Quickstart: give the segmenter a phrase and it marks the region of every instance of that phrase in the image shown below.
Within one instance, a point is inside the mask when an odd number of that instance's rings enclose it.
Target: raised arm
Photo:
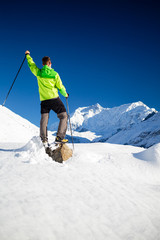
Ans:
[[[41,70],[37,67],[32,58],[30,55],[30,52],[27,50],[25,53],[28,64],[29,67],[32,73],[36,76],[38,76],[40,71]]]

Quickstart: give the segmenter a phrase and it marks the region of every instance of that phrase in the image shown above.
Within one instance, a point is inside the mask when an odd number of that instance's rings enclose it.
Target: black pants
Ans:
[[[53,110],[57,115],[57,116],[59,119],[60,120],[57,133],[57,136],[61,138],[62,139],[65,137],[67,128],[67,120],[68,118],[65,107],[63,103],[59,97],[58,98],[46,100],[41,102],[41,113],[40,130],[40,136],[43,142],[46,141],[48,141],[47,127],[48,123],[49,115],[50,110]]]

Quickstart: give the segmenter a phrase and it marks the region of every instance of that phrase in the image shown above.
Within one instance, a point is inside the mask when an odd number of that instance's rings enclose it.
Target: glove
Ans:
[[[66,98],[70,97],[69,96],[69,93],[66,94],[68,95]]]
[[[30,52],[27,50],[25,53],[25,55],[29,54],[30,56]]]

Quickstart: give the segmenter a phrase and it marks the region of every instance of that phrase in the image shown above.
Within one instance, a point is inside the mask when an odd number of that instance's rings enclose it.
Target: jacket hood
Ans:
[[[53,71],[55,70],[46,65],[44,65],[42,69],[40,71],[39,76],[43,78],[55,78],[57,74],[57,72]]]

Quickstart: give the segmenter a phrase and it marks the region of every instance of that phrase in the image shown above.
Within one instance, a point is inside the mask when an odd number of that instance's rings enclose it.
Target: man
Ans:
[[[40,132],[40,136],[44,146],[46,148],[49,146],[48,141],[47,127],[48,123],[49,115],[50,110],[53,110],[57,115],[60,121],[59,124],[57,134],[55,141],[55,142],[60,143],[65,143],[69,141],[65,138],[67,127],[67,115],[65,107],[60,98],[59,99],[58,90],[59,90],[62,95],[67,98],[69,96],[68,95],[64,86],[63,85],[58,73],[54,71],[55,70],[51,68],[51,62],[50,58],[46,56],[42,58],[42,65],[43,65],[42,69],[39,69],[34,62],[30,55],[30,52],[27,50],[25,53],[27,59],[28,65],[31,71],[37,78],[38,82],[40,99],[41,103],[41,111]]]

